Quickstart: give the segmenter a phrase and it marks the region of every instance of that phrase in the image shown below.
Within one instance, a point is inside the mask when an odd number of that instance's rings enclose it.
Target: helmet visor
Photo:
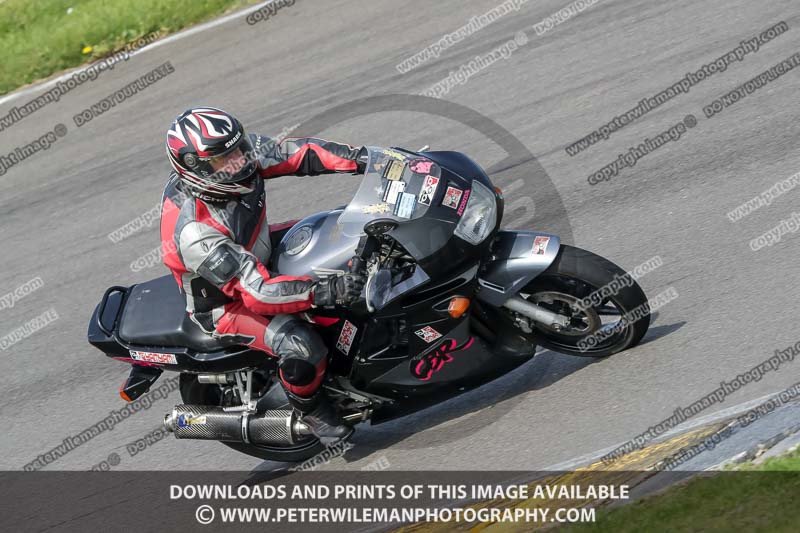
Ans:
[[[215,156],[206,159],[215,174],[220,173],[235,175],[239,173],[248,163],[247,157],[243,152],[240,147],[236,147],[231,151],[223,155]]]
[[[248,137],[243,137],[235,146],[223,154],[206,157],[201,157],[200,160],[207,170],[210,175],[205,179],[220,184],[232,184],[251,179],[256,170],[256,156],[253,152]]]

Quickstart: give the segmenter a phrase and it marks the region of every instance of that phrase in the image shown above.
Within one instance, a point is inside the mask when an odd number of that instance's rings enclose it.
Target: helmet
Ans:
[[[258,169],[257,159],[248,136],[242,125],[236,118],[224,111],[214,108],[205,107],[188,109],[174,120],[167,134],[166,147],[170,163],[192,194],[203,199],[214,201],[224,201],[252,192],[254,180]]]

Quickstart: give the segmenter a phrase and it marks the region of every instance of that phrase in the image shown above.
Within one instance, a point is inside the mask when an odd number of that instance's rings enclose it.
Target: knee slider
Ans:
[[[327,355],[327,348],[318,334],[309,323],[288,315],[280,315],[271,322],[267,329],[267,341],[273,351],[280,359],[279,365],[282,375],[287,382],[294,385],[305,385],[313,381],[320,366],[325,363]]]

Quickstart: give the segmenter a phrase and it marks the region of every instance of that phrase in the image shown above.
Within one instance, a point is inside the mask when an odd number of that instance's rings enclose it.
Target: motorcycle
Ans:
[[[646,296],[637,283],[618,266],[593,253],[561,243],[558,236],[539,232],[500,230],[505,199],[480,166],[462,153],[451,151],[410,151],[399,148],[369,147],[363,180],[349,205],[313,215],[273,230],[274,249],[268,269],[281,274],[323,277],[348,270],[367,271],[368,279],[361,298],[346,309],[312,309],[299,316],[314,323],[329,348],[328,371],[323,385],[348,424],[381,423],[438,403],[506,374],[533,358],[538,345],[565,354],[602,358],[636,345],[647,331],[651,319]],[[131,402],[149,390],[164,370],[180,373],[179,386],[182,402],[164,417],[164,427],[179,439],[217,440],[236,450],[263,459],[292,462],[305,461],[325,448],[291,409],[278,380],[276,360],[226,337],[215,338],[205,333],[188,318],[183,297],[172,275],[127,287],[109,287],[91,317],[87,341],[108,356],[132,365],[119,394]]]

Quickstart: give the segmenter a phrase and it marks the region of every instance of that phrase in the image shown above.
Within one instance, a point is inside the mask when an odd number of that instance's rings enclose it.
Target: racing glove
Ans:
[[[324,307],[347,306],[356,301],[360,296],[366,282],[366,276],[361,273],[347,273],[329,277],[319,281],[313,286],[314,304],[317,307]]]

